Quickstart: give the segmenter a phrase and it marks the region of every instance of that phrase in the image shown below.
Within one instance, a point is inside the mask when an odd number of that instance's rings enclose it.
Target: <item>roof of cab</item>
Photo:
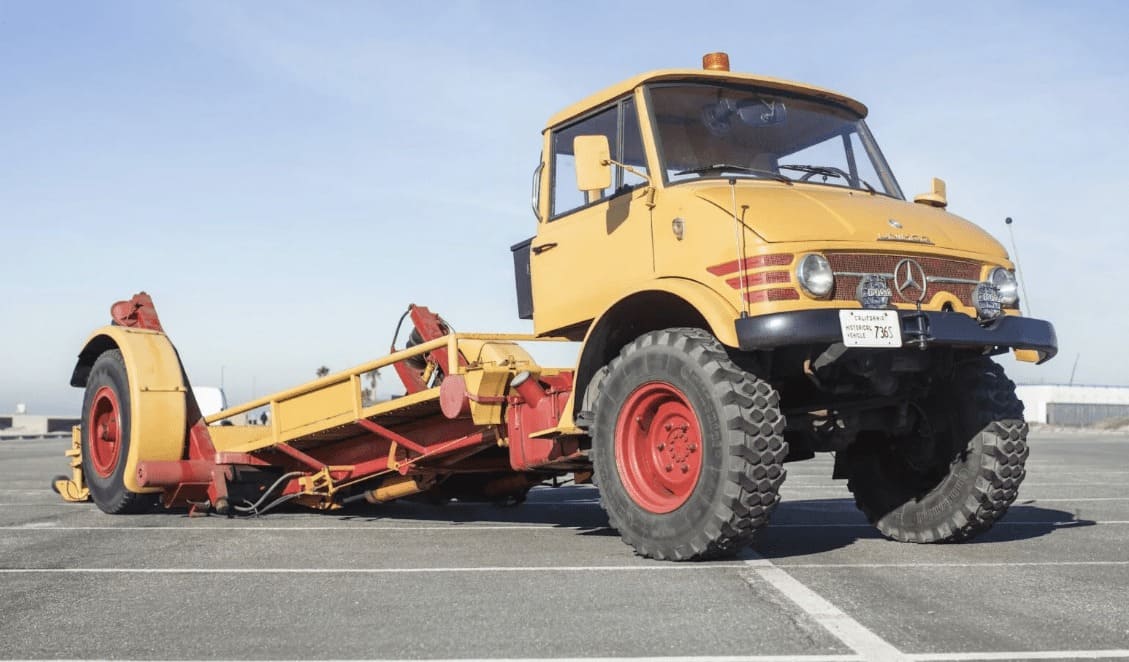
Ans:
[[[846,107],[858,113],[862,118],[867,115],[867,108],[864,104],[834,91],[793,81],[749,74],[701,69],[668,69],[648,72],[633,77],[602,90],[579,101],[552,116],[546,126],[547,130],[628,93],[642,84],[676,80],[682,81],[691,80],[749,84],[820,98]]]

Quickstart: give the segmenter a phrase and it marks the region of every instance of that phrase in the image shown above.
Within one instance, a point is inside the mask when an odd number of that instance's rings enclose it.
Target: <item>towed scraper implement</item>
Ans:
[[[383,502],[428,491],[430,496],[495,500],[523,498],[528,489],[552,477],[574,471],[582,481],[588,464],[576,431],[557,427],[573,384],[571,371],[541,368],[516,341],[557,340],[513,334],[456,334],[428,308],[412,305],[408,311],[413,327],[406,347],[377,360],[204,417],[200,413],[177,352],[163,329],[150,297],[144,292],[111,307],[112,324],[93,333],[81,353],[70,383],[86,389],[81,424],[73,430],[72,477],[58,477],[53,486],[68,502],[92,499],[105,513],[147,512],[157,501],[166,508],[189,508],[193,513],[260,514],[286,502],[328,511],[354,501]],[[391,365],[405,386],[405,394],[384,402],[367,403],[362,394],[362,377]],[[248,413],[266,409],[266,425],[239,424]]]

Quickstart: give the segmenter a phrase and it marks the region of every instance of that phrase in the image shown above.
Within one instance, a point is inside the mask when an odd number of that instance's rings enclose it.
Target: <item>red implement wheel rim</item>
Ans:
[[[660,514],[672,512],[684,504],[694,491],[702,470],[702,442],[699,422],[685,395],[675,387],[665,382],[649,382],[638,387],[629,395],[621,408],[616,427],[615,458],[619,475],[627,492],[637,505],[647,511]]]
[[[92,400],[89,415],[88,445],[92,467],[98,475],[104,478],[109,477],[115,470],[121,450],[121,412],[117,396],[113,389],[108,386],[103,386],[96,391]]]

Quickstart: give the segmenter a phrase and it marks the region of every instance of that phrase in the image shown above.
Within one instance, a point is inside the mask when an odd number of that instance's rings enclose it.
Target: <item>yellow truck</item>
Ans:
[[[841,94],[801,83],[731,72],[725,53],[710,53],[700,69],[650,71],[590,96],[549,119],[533,183],[536,236],[512,247],[519,316],[534,323],[531,335],[458,333],[427,307],[409,306],[410,328],[384,357],[204,418],[150,298],[143,293],[111,307],[112,324],[94,332],[81,351],[71,383],[87,393],[69,454],[73,473],[53,483],[66,500],[92,500],[107,513],[141,512],[160,507],[253,516],[287,504],[325,510],[402,498],[516,500],[546,481],[595,482],[611,524],[639,554],[657,559],[696,560],[732,555],[769,521],[788,463],[832,451],[835,477],[846,479],[859,507],[882,534],[894,540],[925,543],[966,540],[990,528],[1014,500],[1025,473],[1027,427],[1011,381],[990,357],[1010,351],[1020,360],[1041,363],[1056,355],[1057,341],[1051,323],[1022,316],[1014,267],[1001,244],[975,225],[948,212],[944,183],[935,179],[929,192],[907,201],[866,124],[867,107]],[[536,363],[522,342],[581,341],[575,366],[548,369]],[[392,365],[404,387],[404,395],[376,404],[361,398],[365,374]],[[268,425],[240,425],[248,412],[269,409]]]

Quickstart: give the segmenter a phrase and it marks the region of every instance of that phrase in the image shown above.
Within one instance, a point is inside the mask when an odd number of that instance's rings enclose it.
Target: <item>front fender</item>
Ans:
[[[662,291],[675,295],[688,303],[703,317],[710,328],[711,333],[724,345],[735,348],[740,346],[734,321],[739,317],[739,311],[727,300],[711,288],[697,281],[684,278],[667,277],[650,282],[638,291]]]
[[[624,326],[625,319],[648,314],[652,323],[639,330],[643,332],[688,324],[687,313],[693,313],[693,325],[704,321],[713,335],[725,346],[739,347],[735,324],[739,314],[735,307],[715,291],[699,282],[682,278],[660,278],[645,283],[624,292],[593,321],[586,333],[575,369],[574,390],[562,413],[560,430],[578,433],[584,432],[576,427],[574,417],[577,398],[582,397],[590,381],[609,358],[609,349],[617,352],[619,348],[614,341],[609,347],[609,336],[615,335],[612,327]],[[655,295],[664,298],[664,303],[673,305],[669,318],[664,320],[662,311],[638,307],[640,301],[650,302]]]
[[[129,385],[130,419],[130,440],[123,481],[126,488],[134,492],[160,492],[159,488],[141,488],[137,483],[137,463],[143,460],[178,460],[182,458],[187,432],[187,412],[186,389],[183,369],[175,348],[164,333],[120,326],[106,326],[92,333],[80,353],[71,382],[72,386],[85,387],[90,368],[101,353],[115,348],[121,351],[126,368]]]

